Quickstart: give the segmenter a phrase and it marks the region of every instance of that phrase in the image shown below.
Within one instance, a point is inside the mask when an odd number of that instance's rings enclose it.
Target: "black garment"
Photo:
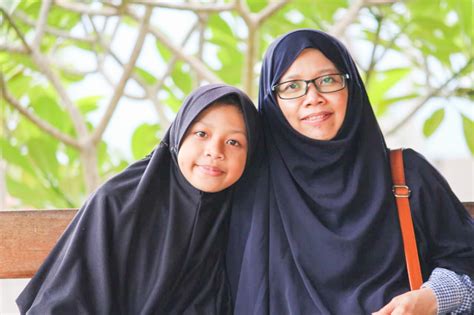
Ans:
[[[38,314],[231,314],[231,300],[224,262],[232,187],[217,193],[203,193],[189,184],[180,172],[177,162],[177,150],[186,130],[198,114],[220,97],[231,94],[235,95],[240,102],[247,129],[249,148],[247,160],[252,159],[255,153],[258,135],[257,128],[257,111],[248,97],[238,89],[220,84],[213,84],[198,89],[187,98],[162,142],[149,156],[133,164],[121,173],[111,179],[95,192],[80,210],[43,265],[17,300],[21,313]]]
[[[239,200],[233,205],[228,252],[228,267],[236,314],[367,314],[381,308],[394,297],[409,290],[400,227],[393,195],[387,147],[371,107],[362,81],[348,52],[339,41],[322,32],[311,30],[297,30],[277,39],[269,48],[263,61],[259,95],[259,108],[263,119],[267,158],[261,173],[255,174],[254,182],[257,187],[247,184],[236,188],[240,195],[254,200]],[[443,267],[472,277],[474,272],[474,227],[469,215],[442,177],[423,157],[411,150],[406,150],[404,154],[407,181],[412,191],[411,203],[422,268],[425,281],[435,267]],[[345,120],[337,135],[331,141],[317,141],[304,136],[292,128],[285,118],[271,89],[305,48],[317,48],[343,73],[349,74],[348,87],[349,96]],[[251,194],[259,188],[257,195]]]

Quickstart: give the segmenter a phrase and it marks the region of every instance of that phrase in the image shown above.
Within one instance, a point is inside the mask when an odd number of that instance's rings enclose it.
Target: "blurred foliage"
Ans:
[[[381,5],[369,5],[362,9],[346,31],[346,39],[350,48],[369,47],[369,53],[353,51],[377,116],[387,115],[393,106],[416,103],[425,96],[443,99],[442,106],[436,107],[423,124],[423,134],[430,138],[443,123],[446,106],[454,107],[461,118],[466,144],[474,155],[474,123],[471,116],[452,104],[458,101],[473,101],[472,48],[473,30],[471,0],[434,0],[430,1],[407,1]],[[6,183],[9,194],[21,201],[20,207],[55,208],[80,206],[88,192],[84,183],[84,170],[78,150],[45,133],[2,99],[0,109],[2,125],[0,140],[1,158],[7,161]],[[65,134],[77,139],[73,122],[63,105],[57,91],[44,76],[31,56],[2,49],[0,53],[1,71],[7,82],[7,89],[27,109]],[[224,82],[241,87],[245,85],[242,77],[248,44],[245,25],[240,12],[234,11],[210,13],[205,16],[203,54],[197,57]],[[254,64],[258,65],[268,46],[278,36],[297,28],[315,28],[329,31],[344,15],[351,2],[347,0],[293,1],[279,9],[257,28],[257,55]],[[159,101],[169,111],[176,112],[187,94],[199,84],[195,81],[201,76],[185,61],[178,58],[157,94]],[[26,20],[37,21],[42,3],[36,0],[10,1],[4,0],[0,6],[10,16],[26,39],[34,37],[36,26]],[[52,58],[71,49],[94,55],[107,53],[100,43],[64,38],[47,31],[41,42],[40,51]],[[159,141],[158,134],[163,131],[158,124],[142,124],[134,131],[130,145],[133,159],[138,159],[150,152]],[[85,15],[52,4],[47,19],[47,26],[72,34],[84,27]],[[102,139],[97,147],[97,166],[100,178],[104,180],[123,169],[130,161],[115,154]],[[85,90],[80,98],[74,100],[90,131],[94,129],[94,118],[103,106],[106,95],[94,95]],[[67,65],[52,62],[53,70],[59,74],[62,84],[68,88],[80,85],[90,74],[77,70],[78,59]],[[135,66],[133,71],[146,89],[161,83],[162,75],[141,66]],[[2,44],[21,46],[21,42],[15,30],[3,15],[0,28]],[[156,58],[166,63],[171,61],[175,54],[161,41],[155,40]],[[256,15],[272,1],[247,0],[248,9]],[[138,22],[123,12],[118,26],[137,29]],[[79,1],[101,8],[108,7],[97,1]],[[93,20],[105,22],[106,18],[99,15]],[[391,60],[403,60],[402,65]],[[94,30],[89,35],[97,35]],[[206,62],[210,57],[214,62]]]

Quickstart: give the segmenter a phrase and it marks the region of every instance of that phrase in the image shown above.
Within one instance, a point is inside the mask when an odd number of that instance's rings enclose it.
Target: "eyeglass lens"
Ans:
[[[327,75],[321,76],[311,80],[294,80],[281,83],[276,86],[275,85],[276,91],[281,98],[285,99],[301,97],[307,93],[310,83],[314,83],[317,90],[322,93],[326,93],[335,92],[344,88],[345,86],[345,75],[341,74],[329,74]]]

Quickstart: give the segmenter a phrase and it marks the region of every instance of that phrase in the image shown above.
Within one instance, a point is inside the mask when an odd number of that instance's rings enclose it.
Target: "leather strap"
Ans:
[[[411,191],[406,184],[405,179],[402,149],[390,150],[390,155],[391,167],[393,186],[392,190],[396,200],[404,247],[405,257],[409,281],[411,290],[416,290],[420,288],[422,284],[422,279],[418,253],[412,218],[410,208],[409,199]]]

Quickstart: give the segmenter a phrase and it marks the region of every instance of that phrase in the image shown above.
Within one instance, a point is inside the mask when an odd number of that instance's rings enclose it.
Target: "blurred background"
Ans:
[[[78,208],[88,195],[108,178],[151,151],[159,142],[185,97],[193,88],[206,83],[223,82],[240,87],[256,101],[261,60],[267,47],[277,37],[296,28],[315,28],[330,32],[346,44],[356,59],[389,146],[413,147],[424,155],[444,173],[462,200],[473,200],[473,166],[474,136],[472,18],[472,0],[421,0],[403,1],[387,0],[215,1],[114,0],[109,1],[35,0],[0,0],[2,13],[0,53],[2,94],[1,103],[0,208]]]
[[[423,154],[447,179],[462,202],[474,200],[474,99],[472,0],[466,0],[310,0],[290,1],[240,0],[231,1],[91,0],[0,0],[1,19],[0,34],[0,209],[78,208],[91,192],[107,179],[150,152],[159,142],[185,97],[193,89],[205,83],[223,82],[240,87],[256,102],[261,61],[267,46],[280,35],[298,28],[312,28],[327,31],[344,42],[356,60],[367,87],[372,104],[390,147],[411,147]],[[0,314],[15,312],[13,301],[24,283],[4,281],[0,286]]]

